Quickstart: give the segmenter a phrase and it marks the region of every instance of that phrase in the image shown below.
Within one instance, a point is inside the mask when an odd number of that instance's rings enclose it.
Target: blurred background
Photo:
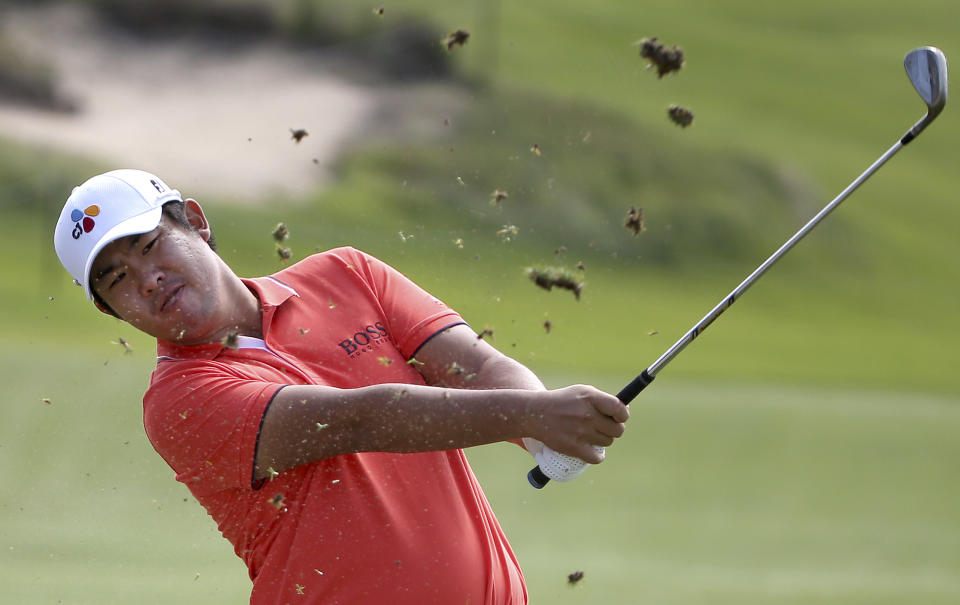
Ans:
[[[52,227],[71,188],[96,173],[120,167],[148,169],[205,206],[226,261],[242,275],[266,275],[317,251],[348,244],[380,256],[455,308],[497,347],[536,370],[552,388],[583,381],[615,393],[655,359],[796,230],[898,139],[926,111],[901,67],[905,53],[928,43],[960,57],[960,4],[931,0],[920,10],[892,0],[784,3],[731,0],[626,1],[356,0],[5,0],[0,5],[0,203],[6,228],[0,244],[4,403],[0,445],[0,582],[10,603],[241,603],[250,595],[246,570],[211,521],[152,449],[143,434],[140,401],[155,358],[154,343],[122,322],[97,313],[59,265],[52,247]],[[799,245],[634,402],[628,433],[583,479],[535,492],[524,480],[530,457],[504,444],[472,449],[469,456],[521,561],[534,603],[957,603],[960,597],[960,373],[956,372],[958,174],[954,146],[960,127],[949,102],[943,115]],[[640,55],[639,40],[652,37],[684,51],[684,68],[660,77]],[[582,295],[539,289],[524,273],[530,267],[563,266],[584,282]],[[281,220],[289,227],[291,260],[282,260],[270,233]],[[644,230],[636,234],[624,224],[631,207],[643,208]],[[690,110],[694,121],[684,128],[667,116],[671,104]]]

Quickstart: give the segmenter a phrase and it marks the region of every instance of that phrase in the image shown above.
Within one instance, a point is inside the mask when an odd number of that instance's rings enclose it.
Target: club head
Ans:
[[[910,134],[911,139],[916,136],[931,122],[935,119],[943,109],[947,100],[948,90],[947,61],[943,53],[935,47],[925,46],[914,50],[907,54],[904,60],[904,66],[912,84],[927,106],[928,111],[926,116],[911,129]]]

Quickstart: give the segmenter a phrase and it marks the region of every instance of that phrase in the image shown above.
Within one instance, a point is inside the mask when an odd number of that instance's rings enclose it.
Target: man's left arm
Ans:
[[[502,389],[547,390],[539,378],[527,367],[499,351],[487,343],[464,324],[458,324],[447,329],[428,340],[416,354],[415,359],[421,363],[415,365],[430,385],[464,389]],[[580,459],[561,454],[536,438],[526,438],[509,440],[530,452],[548,477],[561,481],[568,481],[580,476],[589,465]],[[575,417],[587,413],[586,408],[574,409],[568,411]],[[548,429],[550,422],[545,417],[541,428]],[[602,447],[596,446],[602,458],[605,454]],[[624,407],[620,412],[626,412],[628,408]]]
[[[415,365],[429,385],[468,389],[494,389],[507,388],[537,390],[545,390],[545,386],[535,374],[527,367],[499,351],[480,337],[466,324],[458,324],[444,330],[430,339],[415,354]]]
[[[429,385],[469,389],[489,389],[512,388],[535,390],[545,390],[543,383],[530,369],[496,349],[465,324],[457,324],[434,336],[417,351],[415,365]],[[521,440],[510,440],[523,448],[528,448]]]

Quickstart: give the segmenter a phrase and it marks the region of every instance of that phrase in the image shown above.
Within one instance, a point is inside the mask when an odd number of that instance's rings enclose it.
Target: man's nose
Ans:
[[[160,270],[152,267],[151,269],[145,270],[141,282],[141,289],[144,295],[148,295],[153,294],[158,288],[162,287],[165,274]]]

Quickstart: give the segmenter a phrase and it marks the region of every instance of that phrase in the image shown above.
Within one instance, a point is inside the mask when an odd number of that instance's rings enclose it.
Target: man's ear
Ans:
[[[205,241],[209,241],[212,233],[209,224],[199,203],[195,200],[191,198],[186,198],[184,202],[185,215],[189,223],[198,231]]]
[[[97,300],[93,300],[94,304],[97,309],[103,313],[108,315],[119,319],[119,317],[114,311]]]

